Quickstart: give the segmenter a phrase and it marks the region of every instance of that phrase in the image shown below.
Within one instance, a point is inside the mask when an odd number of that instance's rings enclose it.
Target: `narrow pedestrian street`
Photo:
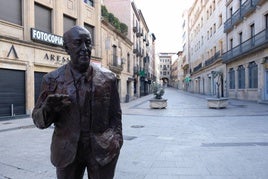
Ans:
[[[166,88],[164,98],[168,99],[168,107],[165,109],[150,109],[148,100],[154,96],[150,95],[135,100],[128,103],[122,103],[124,144],[122,148],[117,167],[115,179],[235,179],[264,179],[268,178],[268,105],[252,102],[233,100],[229,100],[229,106],[225,109],[210,109],[207,107],[206,96],[189,93],[172,88]],[[42,130],[35,128],[30,117],[25,119],[5,120],[0,122],[0,141],[1,145],[0,150],[1,154],[0,159],[0,179],[34,179],[55,178],[55,169],[50,162],[50,144],[53,128]]]

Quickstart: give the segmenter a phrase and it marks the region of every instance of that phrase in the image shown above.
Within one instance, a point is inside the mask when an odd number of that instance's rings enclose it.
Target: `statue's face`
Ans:
[[[66,39],[67,41],[65,48],[71,59],[71,63],[72,67],[82,73],[86,72],[89,66],[91,55],[91,37],[89,33],[86,29],[80,28],[74,28],[69,31]]]

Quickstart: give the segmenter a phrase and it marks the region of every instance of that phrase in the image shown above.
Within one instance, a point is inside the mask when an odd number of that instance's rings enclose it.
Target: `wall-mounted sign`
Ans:
[[[59,35],[52,34],[38,30],[38,29],[31,28],[31,39],[37,41],[50,44],[61,46],[63,46],[63,37],[61,36],[57,36]]]
[[[65,64],[69,62],[70,60],[68,56],[64,56],[52,54],[46,53],[44,57],[44,59],[52,62],[58,64]]]

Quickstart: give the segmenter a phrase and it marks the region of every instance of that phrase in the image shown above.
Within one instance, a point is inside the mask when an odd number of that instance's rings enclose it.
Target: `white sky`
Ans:
[[[142,11],[144,18],[151,33],[154,33],[156,37],[156,53],[161,52],[169,52],[176,53],[182,49],[182,45],[181,41],[182,37],[182,12],[186,9],[192,5],[193,0],[167,0],[163,1],[159,0],[133,0],[136,5],[136,7]]]

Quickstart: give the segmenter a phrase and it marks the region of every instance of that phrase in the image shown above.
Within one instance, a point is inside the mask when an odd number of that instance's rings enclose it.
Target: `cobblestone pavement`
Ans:
[[[122,103],[124,144],[122,148],[117,167],[115,179],[268,179],[268,105],[251,102],[235,100],[229,100],[229,106],[225,109],[208,109],[206,102],[206,96],[198,95],[185,92],[170,88],[166,88],[164,98],[168,99],[168,107],[165,109],[150,109],[148,100],[154,96],[150,95],[135,100],[128,103]],[[21,119],[5,120],[0,121],[0,179],[49,179],[55,178],[55,169],[50,162],[49,157],[51,136],[53,131],[52,127],[44,130],[40,130],[34,127],[31,118],[25,118]]]

